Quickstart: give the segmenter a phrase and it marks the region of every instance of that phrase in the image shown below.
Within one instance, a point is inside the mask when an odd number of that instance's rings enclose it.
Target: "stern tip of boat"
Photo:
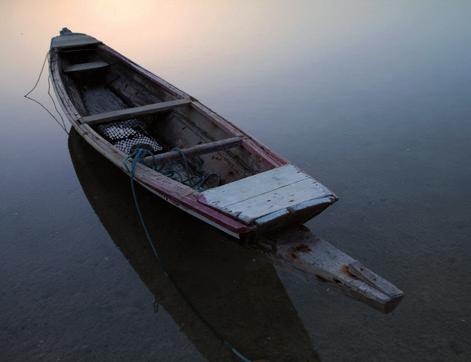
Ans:
[[[344,293],[364,303],[385,314],[391,313],[400,303],[404,296],[403,292],[390,282],[372,271],[328,242],[315,236],[305,227],[288,230],[270,238],[275,251],[273,257],[284,265],[297,270],[308,276],[315,276],[320,280],[336,286]]]

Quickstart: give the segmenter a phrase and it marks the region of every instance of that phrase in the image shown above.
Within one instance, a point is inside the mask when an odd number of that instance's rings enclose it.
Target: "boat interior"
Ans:
[[[264,158],[253,154],[242,145],[242,137],[221,126],[216,120],[207,113],[193,107],[189,98],[183,98],[164,85],[157,82],[134,70],[129,65],[99,44],[94,46],[59,50],[59,60],[62,80],[70,98],[81,116],[81,122],[88,124],[108,141],[127,154],[132,153],[132,146],[146,144],[153,157],[148,156],[146,162],[150,167],[156,162],[181,159],[182,154],[186,156],[185,161],[194,173],[205,179],[204,185],[200,182],[189,182],[189,186],[202,190],[226,184],[274,168],[273,164]],[[181,173],[169,171],[169,175],[178,180],[182,179]],[[173,162],[173,167],[182,167],[181,162]]]

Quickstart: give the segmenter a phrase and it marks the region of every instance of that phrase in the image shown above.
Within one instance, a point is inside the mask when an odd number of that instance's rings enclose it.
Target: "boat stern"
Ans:
[[[272,231],[293,224],[301,224],[320,213],[337,200],[337,196],[329,189],[291,164],[288,164],[202,192],[199,198],[200,202],[234,218],[248,225],[254,226],[260,232]]]

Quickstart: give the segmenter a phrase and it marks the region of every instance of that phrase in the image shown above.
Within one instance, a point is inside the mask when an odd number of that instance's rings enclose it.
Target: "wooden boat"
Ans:
[[[50,76],[61,107],[74,128],[88,143],[124,172],[129,173],[131,163],[137,149],[145,150],[147,155],[140,160],[132,175],[138,183],[153,193],[190,214],[240,240],[245,245],[259,249],[278,262],[338,286],[344,291],[382,311],[389,312],[397,306],[403,295],[400,290],[327,242],[315,237],[302,224],[321,212],[337,200],[335,194],[317,181],[187,94],[131,61],[93,37],[63,28],[59,36],[52,38],[49,56]]]

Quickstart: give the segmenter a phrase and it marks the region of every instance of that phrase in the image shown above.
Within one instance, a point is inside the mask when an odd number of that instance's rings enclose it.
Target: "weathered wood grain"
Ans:
[[[285,209],[292,214],[301,211],[307,207],[311,208],[315,205],[332,201],[335,197],[332,192],[308,175],[291,165],[286,165],[235,182],[205,191],[201,195],[200,200],[205,203],[237,218],[247,223],[251,223],[258,219],[270,214],[269,220],[276,218],[276,215],[285,216]],[[297,205],[306,205],[301,208]]]
[[[308,200],[322,199],[332,193],[313,179],[305,179],[294,183],[260,195],[241,202],[230,205],[223,209],[231,215],[237,215],[237,218],[245,222],[250,223],[258,218],[277,211],[294,206]]]
[[[328,283],[339,288],[345,293],[368,304],[384,313],[389,313],[397,307],[403,297],[403,292],[392,284],[367,268],[363,264],[344,253],[328,242],[313,235],[306,227],[301,226],[296,228],[290,228],[269,237],[265,244],[273,245],[273,256],[284,265],[295,269],[308,276],[316,276]]]
[[[264,172],[212,189],[206,191],[202,194],[205,198],[207,202],[214,206],[223,208],[235,203],[241,202],[260,195],[290,184],[310,177],[292,165],[287,165]]]

